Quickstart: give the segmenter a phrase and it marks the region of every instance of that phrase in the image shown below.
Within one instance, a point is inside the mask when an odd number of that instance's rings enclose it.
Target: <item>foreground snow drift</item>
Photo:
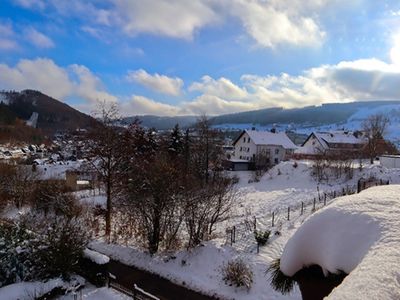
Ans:
[[[328,298],[333,299],[400,299],[400,208],[400,184],[390,186],[381,186],[368,189],[359,194],[342,197],[329,206],[313,215],[302,225],[287,243],[282,254],[280,267],[283,273],[290,277],[305,266],[318,265],[326,272],[334,273],[340,270],[350,274],[344,279],[341,285],[334,289]]]

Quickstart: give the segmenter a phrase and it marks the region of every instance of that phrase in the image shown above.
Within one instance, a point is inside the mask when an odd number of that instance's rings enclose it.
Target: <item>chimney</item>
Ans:
[[[257,129],[254,127],[252,127],[251,130],[254,131]]]

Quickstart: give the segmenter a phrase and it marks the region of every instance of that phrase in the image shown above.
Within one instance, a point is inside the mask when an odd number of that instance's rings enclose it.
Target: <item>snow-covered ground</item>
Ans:
[[[0,288],[0,299],[9,300],[27,300],[36,299],[48,293],[54,289],[58,287],[63,288],[67,290],[72,288],[75,286],[81,285],[85,283],[85,279],[79,276],[73,276],[69,282],[65,282],[60,278],[55,278],[47,281],[23,282],[8,285]]]
[[[132,300],[132,298],[121,293],[113,289],[105,287],[98,288],[90,284],[87,284],[82,290],[75,292],[78,296],[77,300],[78,299],[91,300]],[[74,293],[69,293],[69,294],[61,296],[56,298],[58,300],[74,300]]]
[[[225,229],[229,226],[241,223],[250,216],[250,221],[256,215],[258,227],[264,229],[270,229],[270,217],[272,211],[286,212],[287,206],[295,206],[302,202],[308,201],[320,193],[341,189],[348,186],[356,187],[357,180],[361,177],[368,178],[373,176],[379,179],[388,180],[392,183],[400,183],[400,169],[385,169],[378,164],[365,166],[361,172],[356,164],[353,179],[349,180],[342,178],[325,183],[318,183],[311,175],[311,163],[306,161],[297,162],[297,167],[293,167],[295,162],[289,161],[276,166],[263,176],[259,182],[249,183],[253,176],[251,172],[233,172],[239,177],[238,190],[239,196],[232,210],[231,219],[219,225],[218,231],[219,235],[213,240],[196,249],[169,254],[160,254],[152,257],[138,249],[116,245],[109,245],[98,242],[91,243],[92,248],[126,264],[135,266],[161,275],[178,284],[184,284],[194,290],[228,299],[301,299],[300,293],[296,288],[290,295],[283,295],[273,290],[269,283],[268,276],[265,272],[272,260],[280,257],[287,241],[309,216],[311,211],[300,217],[298,213],[288,221],[281,217],[280,222],[272,231],[279,230],[280,235],[273,235],[267,245],[260,248],[260,254],[256,253],[256,243],[251,231],[247,240],[242,241],[243,247],[238,247],[240,242],[231,246],[225,244],[226,238]],[[254,283],[250,290],[238,289],[227,285],[222,281],[221,267],[229,261],[236,258],[241,258],[249,264],[254,274]]]
[[[379,179],[388,180],[392,183],[400,183],[400,169],[386,169],[377,164],[372,165],[366,164],[361,172],[354,164],[354,177],[349,180],[344,177],[319,184],[312,176],[312,163],[308,161],[289,161],[281,163],[270,170],[257,182],[252,182],[253,176],[252,172],[235,172],[231,174],[240,177],[237,186],[238,197],[232,208],[229,220],[218,225],[215,238],[199,247],[189,251],[184,250],[176,253],[159,254],[152,257],[138,248],[104,244],[100,241],[91,243],[91,248],[123,263],[156,273],[178,284],[182,284],[194,290],[211,295],[217,295],[224,299],[261,299],[301,299],[300,291],[296,288],[290,295],[282,295],[270,286],[269,279],[265,272],[272,260],[281,257],[284,247],[289,239],[311,214],[309,206],[301,217],[298,210],[293,210],[290,221],[286,220],[287,207],[298,208],[301,202],[309,202],[326,192],[338,191],[347,187],[355,188],[359,177],[367,178],[374,177]],[[221,268],[229,261],[236,258],[241,258],[249,264],[254,274],[253,284],[250,290],[232,287],[225,284],[222,279]],[[232,245],[226,244],[227,238],[226,229],[231,226],[241,224],[248,219],[252,221],[256,216],[258,229],[272,229],[272,235],[267,245],[260,248],[260,253],[256,254],[256,243],[251,230],[247,232],[245,238],[241,240],[239,236],[237,242]],[[94,194],[90,191],[81,191],[76,193],[80,201],[91,206],[104,205],[105,201],[104,195]],[[121,295],[106,289],[93,289],[87,290],[87,299],[123,299]],[[60,174],[66,167],[45,170],[50,174]],[[275,227],[271,228],[271,215],[273,211],[277,214]],[[279,235],[273,234],[279,229]]]
[[[299,228],[286,245],[281,260],[281,270],[290,277],[305,266],[317,264],[326,272],[336,273],[339,269],[349,274],[344,280],[327,298],[332,299],[400,299],[400,239],[399,235],[400,229],[400,185],[389,185],[370,188],[355,195],[345,196],[338,199],[331,205],[318,212],[311,217]]]

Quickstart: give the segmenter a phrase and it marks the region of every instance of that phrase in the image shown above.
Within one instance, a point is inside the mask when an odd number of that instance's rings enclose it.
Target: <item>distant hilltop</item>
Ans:
[[[32,90],[25,90],[20,92],[12,91],[0,91],[0,125],[10,125],[17,119],[24,120],[28,126],[40,129],[44,134],[53,134],[58,131],[73,130],[77,128],[88,128],[95,119],[79,111],[60,101],[50,97],[38,91]]]

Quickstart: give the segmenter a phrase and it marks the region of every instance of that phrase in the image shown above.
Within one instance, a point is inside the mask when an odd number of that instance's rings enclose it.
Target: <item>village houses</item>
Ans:
[[[233,157],[230,160],[232,170],[245,170],[253,168],[257,160],[261,155],[264,159],[264,164],[270,166],[278,164],[281,161],[289,158],[297,147],[288,137],[284,132],[258,131],[254,129],[243,131],[233,143],[234,148],[235,148]]]

